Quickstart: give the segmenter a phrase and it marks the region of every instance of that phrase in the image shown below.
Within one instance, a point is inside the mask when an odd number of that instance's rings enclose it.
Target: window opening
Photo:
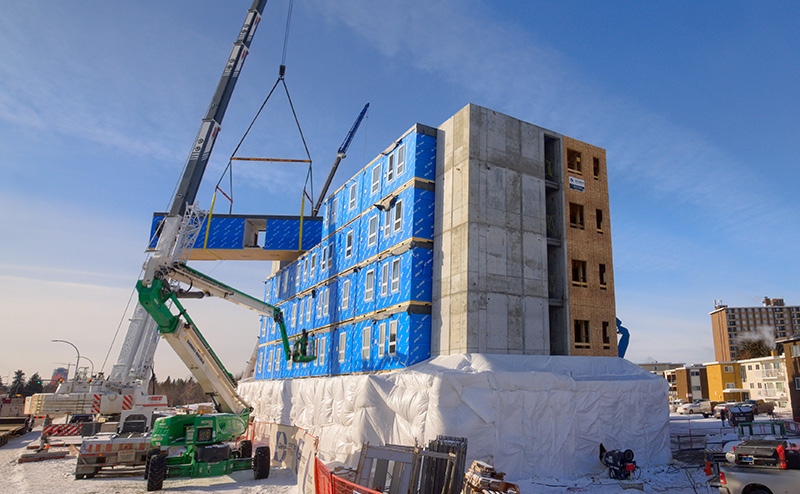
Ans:
[[[345,280],[342,285],[342,309],[347,309],[349,305],[350,291],[350,280]]]
[[[378,164],[373,167],[372,171],[372,175],[371,194],[373,195],[379,192],[380,188],[380,164]]]
[[[567,169],[578,174],[582,174],[581,153],[575,150],[567,149]]]
[[[384,357],[385,353],[386,333],[386,323],[381,323],[379,326],[379,336],[378,353],[378,357],[380,358]]]
[[[593,173],[594,179],[599,180],[600,176],[600,162],[599,158],[595,157],[593,159]]]
[[[401,259],[395,259],[392,261],[391,278],[391,292],[394,293],[399,291],[400,267],[401,263]]]
[[[574,320],[574,326],[575,348],[590,348],[589,320]]]
[[[598,233],[603,233],[604,229],[603,220],[603,212],[601,209],[597,209],[596,212],[596,229]]]
[[[370,354],[370,326],[366,326],[363,328],[362,341],[362,360],[369,360]]]
[[[391,321],[389,325],[388,351],[388,355],[392,356],[396,355],[397,341],[397,321]]]
[[[353,234],[352,230],[347,233],[346,240],[346,245],[345,256],[346,258],[350,258],[352,254],[353,248]]]
[[[368,246],[375,245],[377,239],[378,219],[378,215],[373,215],[375,216],[370,217],[369,221],[368,240]]]
[[[397,163],[396,167],[397,171],[396,173],[398,177],[404,173],[405,157],[405,144],[401,144],[396,151],[397,155]]]
[[[402,202],[398,201],[395,205],[394,210],[394,231],[395,233],[401,230],[402,226]]]
[[[606,274],[606,265],[601,263],[600,265],[599,263],[599,277],[600,285],[601,289],[607,289]]]
[[[339,336],[339,348],[338,360],[341,364],[345,361],[346,353],[346,333],[343,327]]]
[[[572,259],[572,285],[577,286],[581,286],[585,287],[588,286],[586,272],[586,261],[576,260]]]
[[[374,292],[375,277],[375,273],[374,269],[366,272],[366,276],[365,277],[366,281],[365,292],[365,301],[369,301],[373,300]]]
[[[388,262],[381,267],[381,296],[385,296],[388,292],[389,280],[389,266]]]
[[[584,206],[579,204],[569,203],[569,217],[570,227],[584,230]]]
[[[349,193],[349,210],[354,210],[356,206],[357,200],[357,189],[356,184],[354,184],[350,186]]]
[[[391,182],[394,178],[395,153],[392,153],[388,155],[387,164],[387,182]]]

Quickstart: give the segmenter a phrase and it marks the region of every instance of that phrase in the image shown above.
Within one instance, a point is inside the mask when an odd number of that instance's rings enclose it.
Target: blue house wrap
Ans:
[[[319,239],[302,256],[284,267],[265,282],[264,300],[282,310],[289,339],[294,339],[305,329],[309,335],[308,353],[318,356],[313,362],[295,363],[286,360],[278,329],[272,319],[262,318],[258,357],[255,372],[256,380],[372,372],[402,368],[430,358],[434,203],[434,186],[436,155],[436,129],[417,124],[323,202],[323,219],[308,236]],[[296,249],[297,238],[289,225],[285,235],[273,231],[268,223],[267,235],[275,249]]]

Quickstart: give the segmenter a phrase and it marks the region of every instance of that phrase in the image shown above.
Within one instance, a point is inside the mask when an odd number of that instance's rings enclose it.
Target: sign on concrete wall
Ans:
[[[569,188],[581,192],[585,192],[585,180],[581,179],[575,177],[569,176]]]

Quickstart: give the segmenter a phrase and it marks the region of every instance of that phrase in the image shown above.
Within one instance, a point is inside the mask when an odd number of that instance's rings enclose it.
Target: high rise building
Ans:
[[[309,352],[318,356],[312,363],[287,363],[275,323],[267,319],[262,326],[255,378],[263,379],[372,372],[405,367],[438,355],[473,353],[540,355],[617,355],[613,274],[605,150],[482,107],[468,105],[437,128],[416,124],[324,201],[320,240],[295,260],[282,262],[266,282],[265,301],[282,308],[290,336],[295,339],[304,329],[310,337]]]
[[[784,338],[800,331],[800,306],[786,306],[782,298],[771,298],[765,297],[760,307],[732,307],[715,302],[715,310],[710,312],[716,361],[730,361],[739,359],[737,345],[748,340],[763,338],[773,341],[777,338]]]

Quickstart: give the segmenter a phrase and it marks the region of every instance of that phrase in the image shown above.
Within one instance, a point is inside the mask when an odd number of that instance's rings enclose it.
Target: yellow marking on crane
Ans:
[[[311,160],[294,159],[272,158],[254,158],[236,157],[232,157],[231,160],[248,161],[278,162],[301,163],[311,163]]]

